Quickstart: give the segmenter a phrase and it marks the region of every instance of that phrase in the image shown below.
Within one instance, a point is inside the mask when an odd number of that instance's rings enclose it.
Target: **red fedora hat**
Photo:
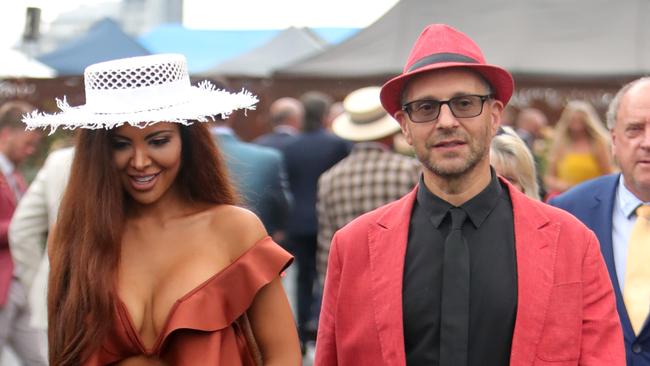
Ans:
[[[457,67],[464,67],[469,68],[479,73],[491,84],[496,99],[506,105],[512,95],[514,87],[513,79],[509,72],[497,66],[486,64],[484,57],[479,47],[468,36],[445,24],[433,24],[426,27],[414,44],[402,73],[384,84],[380,94],[381,103],[388,113],[393,116],[401,109],[401,96],[405,83],[414,76],[429,71]]]

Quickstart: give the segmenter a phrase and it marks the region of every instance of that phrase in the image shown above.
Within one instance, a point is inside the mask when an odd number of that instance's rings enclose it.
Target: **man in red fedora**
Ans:
[[[383,107],[396,119],[424,169],[418,186],[403,198],[360,217],[337,232],[332,240],[317,339],[316,365],[439,365],[443,366],[506,365],[625,365],[625,358],[621,328],[616,311],[614,293],[594,234],[572,216],[525,196],[494,172],[489,163],[489,144],[500,124],[502,113],[513,92],[513,79],[506,70],[486,63],[479,47],[466,35],[444,24],[429,25],[416,41],[403,72],[383,85],[380,96]]]

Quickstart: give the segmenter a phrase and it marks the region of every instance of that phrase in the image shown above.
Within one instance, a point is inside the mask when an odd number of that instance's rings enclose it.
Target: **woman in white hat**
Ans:
[[[300,365],[300,353],[297,334],[288,303],[278,276],[291,263],[292,257],[270,239],[258,218],[249,211],[236,206],[237,200],[223,163],[204,122],[218,114],[225,118],[235,109],[251,109],[258,100],[246,91],[234,94],[219,90],[205,82],[196,87],[190,85],[185,59],[180,55],[156,55],[98,63],[85,70],[86,105],[71,108],[65,101],[59,101],[60,113],[49,115],[34,113],[23,118],[29,128],[80,128],[69,183],[61,204],[57,225],[49,241],[51,268],[48,298],[50,364],[55,365],[256,365]]]

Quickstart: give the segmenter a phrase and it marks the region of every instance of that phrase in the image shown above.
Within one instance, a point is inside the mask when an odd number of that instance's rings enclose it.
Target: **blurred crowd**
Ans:
[[[485,235],[501,243],[501,219],[512,216],[514,223],[504,227],[510,251],[521,237],[516,235],[523,216],[514,207],[525,207],[538,214],[537,218],[555,215],[563,236],[558,262],[579,260],[585,263],[597,252],[594,234],[576,221],[539,202],[548,202],[566,209],[588,224],[591,215],[583,220],[579,205],[571,203],[575,186],[619,172],[622,168],[614,161],[612,136],[618,136],[620,153],[626,148],[624,138],[635,138],[630,130],[614,135],[617,115],[601,116],[590,103],[580,100],[567,100],[558,120],[549,120],[544,111],[529,105],[508,111],[502,121],[492,120],[498,127],[486,137],[475,131],[433,141],[422,132],[426,123],[436,120],[456,123],[456,118],[482,122],[492,115],[499,115],[509,99],[512,86],[501,85],[485,95],[471,94],[431,100],[426,98],[398,106],[399,110],[387,112],[382,87],[373,85],[352,91],[341,101],[336,101],[325,91],[310,91],[295,98],[288,96],[272,101],[266,117],[269,132],[247,142],[238,136],[229,119],[218,118],[207,123],[212,141],[222,154],[230,179],[241,199],[241,205],[256,214],[271,238],[296,259],[282,282],[290,297],[303,356],[313,349],[317,338],[331,341],[320,345],[322,366],[337,352],[331,339],[358,344],[378,344],[378,338],[362,337],[346,322],[356,318],[331,304],[368,309],[360,295],[344,289],[397,288],[381,278],[356,277],[348,273],[366,273],[367,262],[388,264],[378,272],[391,270],[391,259],[379,251],[356,253],[352,243],[374,240],[370,235],[353,235],[363,221],[339,231],[362,214],[379,215],[378,226],[388,228],[386,211],[400,206],[383,206],[408,195],[418,201],[437,193],[425,191],[425,180],[437,175],[453,182],[453,173],[441,174],[438,161],[421,154],[432,145],[442,146],[441,161],[452,156],[457,145],[473,145],[475,139],[489,142],[489,163],[480,178],[485,180],[485,192],[473,207],[459,201],[457,206],[469,209],[471,222],[479,222],[477,230],[464,228],[464,234]],[[55,223],[77,148],[67,143],[52,150],[31,183],[20,174],[23,163],[38,150],[43,131],[26,129],[20,120],[34,109],[23,102],[7,102],[0,109],[0,350],[10,349],[24,365],[47,365],[48,291],[48,238]],[[417,201],[410,224],[399,226],[412,249],[425,240],[442,232],[450,235],[440,243],[452,237],[455,206],[436,222],[435,215],[426,216],[432,209]],[[414,303],[404,302],[404,320],[414,328],[404,328],[411,341],[430,331],[416,328],[418,310],[415,301],[421,294],[409,291],[421,279],[413,268],[420,270],[427,266],[407,251],[403,295]],[[600,254],[582,269],[594,272],[594,281],[584,285],[585,293],[596,288],[606,290],[583,302],[586,310],[593,302],[614,309],[614,298]],[[476,73],[441,68],[426,70],[432,74],[402,87],[409,92],[424,85],[435,77],[445,77],[461,86],[467,80],[485,82]],[[574,300],[574,285],[554,282],[552,291],[559,305],[565,296]],[[524,272],[513,263],[514,275],[504,265],[496,284]],[[321,306],[329,305],[326,331],[318,330]],[[520,190],[524,195],[511,194],[502,201],[490,201],[503,193],[503,188]],[[488,258],[498,263],[521,253],[507,252]],[[593,333],[619,334],[620,328],[603,326]],[[484,213],[487,227],[480,228],[481,218],[472,217],[471,209]],[[514,317],[503,345],[509,353]],[[360,310],[360,327],[375,315]],[[425,223],[428,231],[418,236],[412,225]],[[376,306],[377,316],[396,310],[389,306]],[[489,205],[501,215],[491,218],[481,205]],[[406,351],[415,358],[426,354],[415,346],[410,349]],[[513,297],[530,295],[529,289],[520,287]],[[569,323],[579,318],[558,310]],[[639,150],[648,151],[648,131]],[[635,343],[629,347],[635,354],[644,351]],[[337,236],[342,243],[337,252],[332,249]],[[609,312],[603,323],[619,320]],[[583,301],[582,297],[575,302],[581,315]],[[575,238],[576,246],[565,245],[568,238]],[[352,351],[340,357],[356,360]],[[140,177],[138,184],[157,178]],[[336,272],[327,272],[334,260]],[[501,308],[492,311],[514,314]],[[618,103],[609,110],[617,114]],[[499,293],[507,300],[512,293]],[[491,273],[492,267],[477,267]]]
[[[299,98],[283,97],[271,103],[267,120],[271,131],[250,142],[242,141],[225,120],[214,124],[212,130],[216,143],[224,152],[229,169],[246,206],[260,216],[270,234],[296,257],[295,283],[285,283],[293,292],[293,302],[301,340],[304,348],[315,341],[320,300],[331,239],[336,231],[360,215],[398,198],[412,190],[418,182],[420,169],[411,146],[406,143],[398,124],[383,110],[379,101],[379,87],[373,86],[354,91],[346,100],[336,102],[324,92],[307,92]],[[12,184],[13,203],[27,195],[17,211],[6,210],[5,224],[15,215],[9,238],[16,267],[2,266],[3,273],[14,278],[12,286],[19,286],[20,300],[15,321],[0,322],[2,328],[0,344],[11,346],[24,361],[45,350],[46,304],[47,263],[45,245],[48,228],[54,221],[73,151],[57,144],[28,191],[22,178],[11,181],[11,177],[20,177],[20,164],[36,150],[41,137],[39,132],[25,131],[19,120],[21,115],[31,111],[30,106],[10,102],[2,107],[2,150],[0,154],[2,166],[9,166],[4,179]],[[611,141],[603,120],[588,102],[575,100],[567,102],[559,120],[550,122],[542,110],[531,107],[520,108],[511,120],[505,120],[491,145],[491,163],[498,173],[530,197],[539,200],[547,200],[584,181],[616,171],[611,155]],[[2,255],[10,254],[6,246]]]

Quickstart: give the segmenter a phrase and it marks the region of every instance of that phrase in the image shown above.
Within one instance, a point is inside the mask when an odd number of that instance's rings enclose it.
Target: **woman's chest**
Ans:
[[[189,235],[185,238],[158,238],[157,247],[151,248],[148,243],[141,245],[129,241],[126,235],[123,244],[123,249],[118,268],[117,291],[119,298],[128,314],[132,326],[139,335],[144,346],[148,349],[153,346],[166,325],[177,302],[230,264],[230,259],[226,251],[220,249],[218,244],[197,242],[197,238]]]

